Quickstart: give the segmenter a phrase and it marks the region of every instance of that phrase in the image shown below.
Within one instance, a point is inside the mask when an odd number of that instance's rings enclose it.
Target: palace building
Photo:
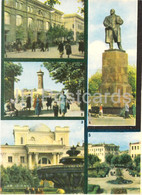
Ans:
[[[64,13],[41,2],[37,0],[5,0],[4,3],[4,35],[5,43],[8,43],[15,42],[20,35],[21,30],[24,37],[24,41],[27,41],[30,37],[31,33],[32,34],[34,41],[38,41],[40,37],[46,36],[46,32],[49,30],[50,26],[60,25],[61,27],[63,24],[66,29],[74,31],[74,41],[78,40],[77,39],[77,33],[82,32],[84,32],[84,19],[80,16],[77,14],[70,14],[64,15]]]
[[[129,146],[129,154],[134,161],[134,159],[135,157],[141,154],[141,142],[137,142],[135,143],[130,143]]]
[[[114,144],[88,144],[88,154],[90,154],[98,156],[98,158],[102,161],[100,162],[105,162],[105,156],[108,154],[118,155],[119,153],[119,146],[117,146]]]
[[[47,126],[43,124],[41,124],[33,128],[28,127],[30,126],[14,126],[13,134],[14,136],[14,145],[10,145],[6,144],[1,146],[1,164],[5,167],[10,167],[15,164],[17,165],[21,165],[30,168],[28,169],[33,169],[36,165],[41,167],[43,166],[58,165],[60,160],[63,156],[67,156],[66,151],[70,148],[69,143],[69,127],[61,127],[57,126],[55,127],[55,131],[51,131],[51,129]]]

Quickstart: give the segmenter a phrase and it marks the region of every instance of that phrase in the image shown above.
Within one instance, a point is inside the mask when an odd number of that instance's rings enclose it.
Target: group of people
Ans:
[[[63,117],[64,117],[67,111],[67,109],[71,108],[70,107],[70,104],[68,103],[67,98],[64,92],[65,91],[62,91],[60,96],[59,99],[59,104],[58,106],[57,101],[54,101],[53,108],[54,116],[57,117],[58,117],[59,112]],[[39,118],[39,116],[43,107],[43,105],[42,100],[38,94],[37,94],[34,100],[33,106],[35,110],[35,116],[36,114]],[[47,106],[47,110],[50,109],[51,111],[52,103],[53,99],[51,97],[47,97],[47,101],[46,106]],[[28,108],[30,111],[31,105],[31,99],[30,94],[29,94],[26,100],[26,105],[27,103],[26,108]]]
[[[6,102],[4,110],[5,110],[5,115],[10,116],[18,116],[18,111],[15,107],[15,103],[14,99],[11,99]]]
[[[62,58],[64,53],[64,46],[65,46],[66,54],[68,57],[69,59],[69,57],[72,53],[71,45],[69,41],[69,39],[65,45],[63,45],[65,44],[61,41],[59,42],[58,47],[59,52],[60,56],[60,58]]]
[[[36,190],[33,186],[32,188],[27,187],[25,190],[25,194],[44,194],[44,192],[42,188],[37,188]]]

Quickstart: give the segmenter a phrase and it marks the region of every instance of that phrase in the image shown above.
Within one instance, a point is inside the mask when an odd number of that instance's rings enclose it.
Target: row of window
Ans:
[[[20,163],[25,163],[25,157],[24,156],[20,156]],[[8,162],[11,163],[13,162],[13,157],[12,156],[8,156]]]
[[[139,150],[141,148],[138,146],[132,146],[132,150]]]
[[[91,149],[89,150],[91,151],[95,151],[93,152],[98,151],[100,152],[105,150],[102,148],[93,148]]]
[[[134,158],[140,154],[132,154],[132,158]]]

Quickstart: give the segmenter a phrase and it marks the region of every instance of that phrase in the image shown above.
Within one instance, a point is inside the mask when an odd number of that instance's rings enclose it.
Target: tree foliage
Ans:
[[[37,174],[37,169],[31,170],[30,170],[26,168],[21,166],[13,165],[12,167],[4,168],[2,165],[1,170],[1,186],[3,187],[9,184],[12,184],[14,186],[18,184],[27,185],[31,187],[38,187],[39,183],[39,180]]]
[[[119,163],[124,165],[127,166],[132,160],[130,155],[128,154],[123,154],[121,155],[120,155],[119,159]]]
[[[82,90],[80,91],[84,92],[84,85],[85,71],[85,67],[83,63],[78,62],[72,63],[74,62],[43,62],[43,66],[49,71],[50,77],[53,77],[51,78],[57,82],[55,83],[61,83],[64,85],[64,89],[68,90],[69,92],[74,94],[74,97],[76,97],[76,94],[77,90]]]
[[[22,41],[26,39],[26,33],[24,29],[24,26],[22,25],[18,26],[16,28],[16,39],[21,40]]]
[[[132,88],[132,94],[135,98],[136,96],[136,66],[134,65],[129,65],[128,68],[128,81]]]
[[[90,154],[88,156],[88,165],[92,167],[93,167],[94,163],[96,168],[97,167],[97,163],[96,165],[97,161],[99,164],[100,160],[98,157],[98,156]]]
[[[107,154],[105,157],[105,159],[106,163],[111,164],[111,161],[113,157],[113,154]]]
[[[48,40],[52,42],[54,42],[56,40],[61,41],[62,39],[66,40],[68,40],[66,39],[73,40],[73,31],[66,28],[62,25],[63,26],[57,25],[53,26],[52,28],[52,26],[50,27],[46,34]]]
[[[79,12],[82,14],[84,14],[84,8],[85,0],[76,0],[80,3],[81,2],[82,3],[82,7],[79,7]]]
[[[59,4],[60,6],[61,2],[58,0],[46,0],[44,3],[47,5],[51,6],[49,7],[54,7],[55,4]]]
[[[99,89],[102,83],[102,73],[99,72],[101,71],[98,71],[92,76],[91,77],[89,80],[89,92],[92,96],[94,93],[99,93]]]

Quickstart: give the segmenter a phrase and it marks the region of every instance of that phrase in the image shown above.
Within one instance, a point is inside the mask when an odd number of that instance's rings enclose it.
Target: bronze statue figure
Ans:
[[[120,25],[124,24],[123,23],[123,21],[119,15],[118,17],[115,13],[115,10],[113,9],[110,10],[110,15],[106,17],[105,18],[103,23],[106,28],[105,29],[105,42],[108,43],[109,43],[109,48],[112,49],[113,49],[113,41],[117,43],[119,49],[122,50],[124,49],[122,49],[121,40],[121,32]]]

